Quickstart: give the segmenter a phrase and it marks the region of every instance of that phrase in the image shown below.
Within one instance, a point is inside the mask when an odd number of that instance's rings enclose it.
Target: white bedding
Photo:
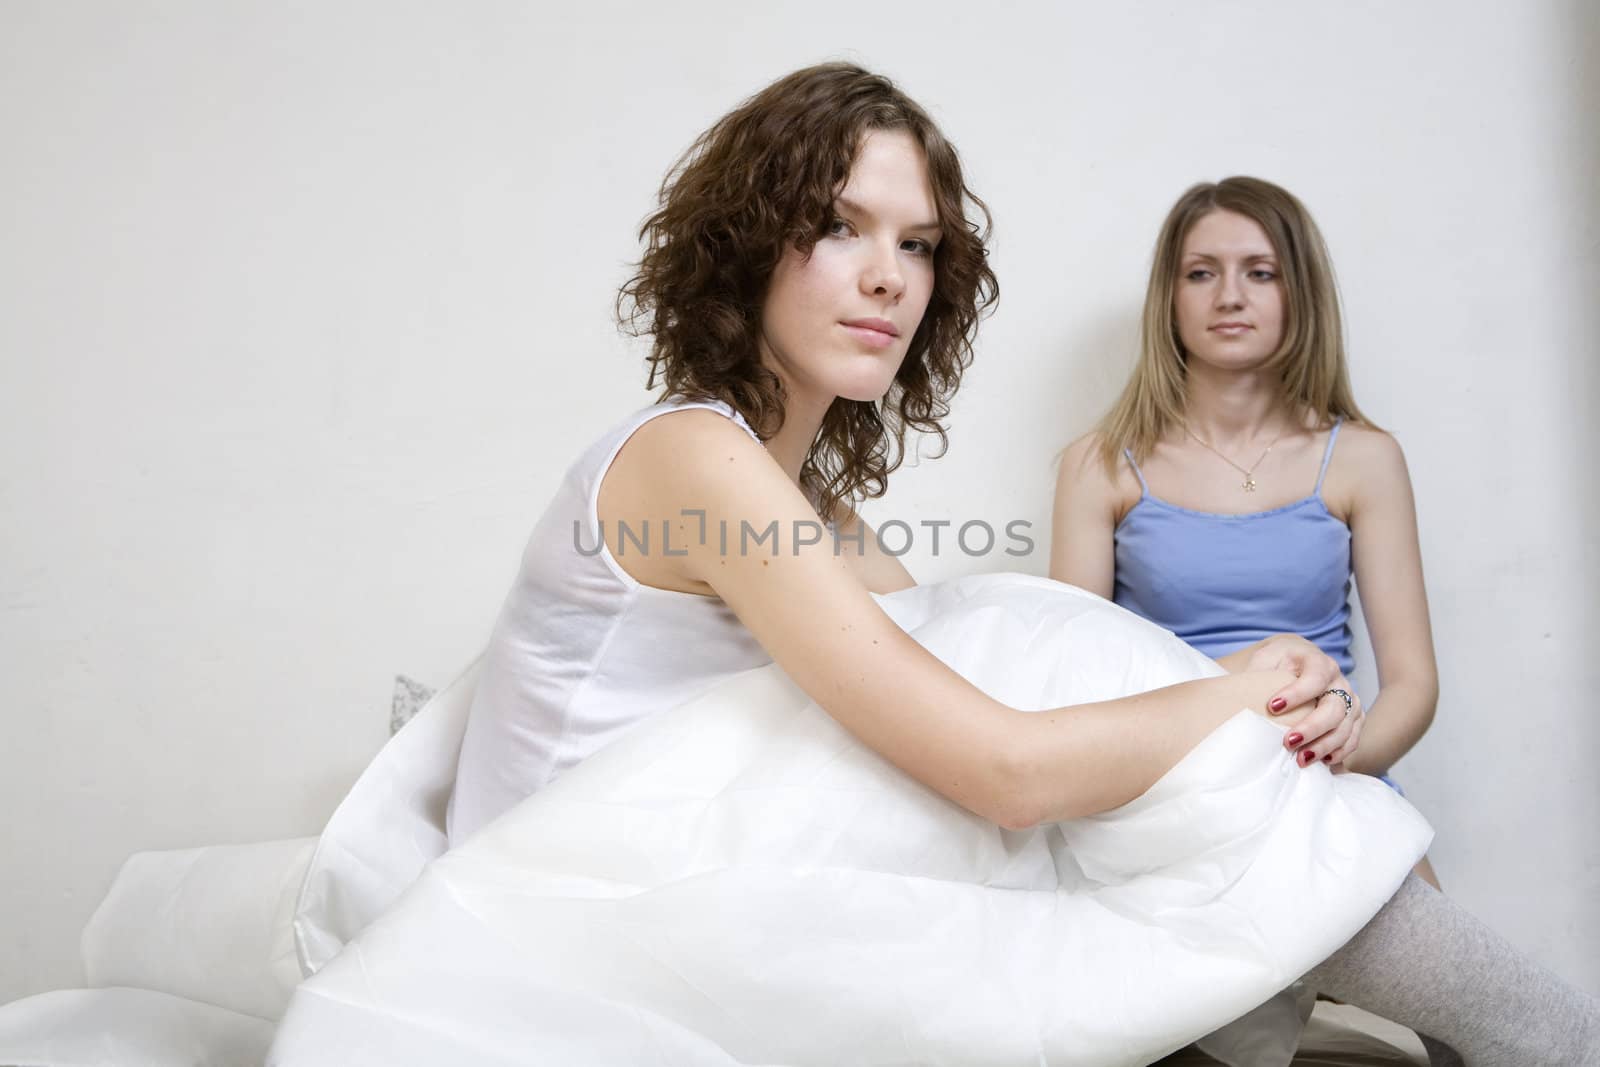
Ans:
[[[268,1062],[281,1065],[566,1064],[1143,1064],[1248,1011],[1331,952],[1374,913],[1425,849],[1432,831],[1403,799],[1374,779],[1295,767],[1276,725],[1241,710],[1140,798],[1112,812],[1025,832],[1001,831],[925,789],[859,745],[772,666],[740,676],[703,698],[648,721],[430,866],[387,912],[295,993]],[[1147,690],[1219,670],[1173,637],[1092,595],[1038,578],[982,575],[884,597],[885,607],[921,642],[995,697],[1022,708],[1046,708]]]
[[[150,989],[112,987],[51,991],[0,1006],[0,1063],[17,1067],[252,1067],[263,1062],[275,1025],[269,1020]]]

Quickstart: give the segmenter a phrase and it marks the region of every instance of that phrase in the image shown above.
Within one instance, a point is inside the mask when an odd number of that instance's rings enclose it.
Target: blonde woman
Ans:
[[[1289,732],[1284,741],[1303,767],[1316,760],[1379,777],[1418,742],[1433,720],[1437,679],[1410,480],[1400,445],[1361,414],[1348,381],[1339,304],[1330,260],[1320,233],[1305,207],[1286,190],[1258,178],[1234,177],[1189,188],[1169,212],[1159,235],[1145,300],[1138,363],[1119,400],[1095,430],[1066,449],[1055,496],[1051,577],[1100,594],[1161,625],[1225,665],[1270,633],[1298,633],[1321,648],[1348,674],[1352,671],[1349,589],[1354,576],[1374,651],[1379,692],[1349,739]],[[1352,687],[1341,680],[1323,700],[1361,705]],[[1417,873],[1438,885],[1425,857]]]

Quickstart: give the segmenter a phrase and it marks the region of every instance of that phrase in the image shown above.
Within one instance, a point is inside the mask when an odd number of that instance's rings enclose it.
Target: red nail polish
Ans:
[[[1286,705],[1285,698],[1278,697],[1269,702],[1269,709],[1275,712],[1283,710]]]
[[[1322,757],[1323,762],[1327,763],[1331,763],[1332,758],[1331,753]]]
[[[1307,766],[1316,759],[1315,753],[1310,750],[1306,750],[1301,753],[1300,760],[1302,766]]]
[[[1285,740],[1286,745],[1291,748],[1297,747],[1302,743],[1304,739],[1302,734],[1297,732],[1288,734]]]

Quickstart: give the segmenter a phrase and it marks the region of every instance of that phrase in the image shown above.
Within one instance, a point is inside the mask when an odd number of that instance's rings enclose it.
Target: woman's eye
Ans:
[[[849,222],[841,218],[834,218],[828,224],[826,228],[826,233],[830,236],[847,236],[854,230]]]
[[[1256,280],[1261,281],[1272,281],[1276,280],[1277,276],[1276,272],[1264,269],[1258,269],[1251,272],[1251,277]]]
[[[903,250],[919,256],[932,256],[935,247],[928,241],[923,239],[908,239],[903,241],[901,246]]]
[[[1202,281],[1209,277],[1211,272],[1202,268],[1197,268],[1188,272],[1185,276],[1188,281]]]

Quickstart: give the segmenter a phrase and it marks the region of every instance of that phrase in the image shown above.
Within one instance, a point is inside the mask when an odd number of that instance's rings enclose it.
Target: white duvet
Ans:
[[[1394,891],[1432,837],[1423,818],[1376,779],[1297,767],[1282,745],[1283,729],[1246,710],[1227,721],[1144,795],[1112,812],[1022,832],[1004,831],[943,800],[853,740],[773,666],[744,674],[697,700],[646,722],[431,865],[398,900],[295,993],[268,1062],[283,1065],[872,1065],[1143,1064],[1262,1003],[1344,942]],[[1163,631],[1096,597],[1050,581],[1019,576],[978,576],[883,597],[884,607],[926,647],[996,698],[1026,710],[1104,699],[1218,673],[1216,665]]]

